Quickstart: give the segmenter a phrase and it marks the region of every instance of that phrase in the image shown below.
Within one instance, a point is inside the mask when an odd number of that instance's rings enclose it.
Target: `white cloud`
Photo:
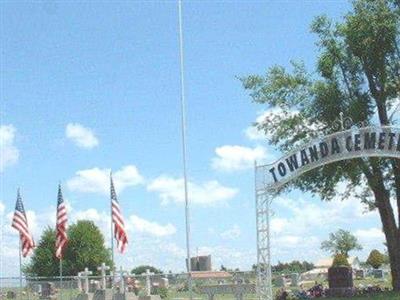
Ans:
[[[383,232],[380,228],[370,228],[368,229],[360,229],[356,231],[355,230],[355,235],[358,239],[361,244],[364,245],[364,248],[368,247],[369,248],[382,248],[382,246],[385,241],[385,236]]]
[[[364,229],[366,230],[361,229],[356,231],[355,234],[355,235],[361,239],[382,239],[384,238],[384,234],[382,230],[378,228],[371,228],[369,229]]]
[[[131,215],[129,218],[128,223],[131,227],[132,230],[135,231],[142,233],[148,234],[154,236],[160,237],[172,235],[176,233],[176,227],[173,225],[169,223],[165,225],[161,225],[155,222],[152,222],[139,217],[135,215]]]
[[[212,180],[214,181],[208,181],[201,184],[197,184],[189,181],[188,184],[189,201],[195,204],[210,205],[227,201],[232,198],[238,193],[238,189],[223,186],[218,181]],[[180,203],[184,203],[184,180],[181,178],[174,178],[166,176],[160,176],[147,185],[147,190],[159,193],[163,206],[171,202]]]
[[[16,131],[15,127],[12,125],[1,125],[0,128],[0,172],[3,172],[6,167],[13,165],[18,162],[19,156],[19,151],[14,144],[15,137]]]
[[[234,268],[232,269],[240,268],[240,270],[250,270],[256,259],[256,254],[254,250],[249,250],[237,249],[220,245],[214,246],[203,246],[198,248],[199,255],[211,255],[213,268],[219,270],[220,266],[223,265],[228,268]]]
[[[66,127],[65,133],[66,137],[74,142],[77,147],[83,148],[90,149],[95,147],[99,145],[99,141],[92,130],[89,128],[85,127],[78,123],[69,123]]]
[[[217,170],[226,171],[232,171],[248,169],[254,167],[254,161],[259,160],[263,160],[266,156],[266,151],[264,147],[259,146],[252,148],[234,145],[227,145],[216,148],[215,152],[217,156],[213,158],[212,163],[212,167]]]
[[[5,211],[5,206],[2,202],[1,200],[0,202],[0,215],[4,215],[3,214]]]
[[[270,134],[258,129],[257,127],[265,125],[268,122],[277,122],[291,118],[295,117],[295,116],[299,115],[300,111],[296,110],[284,110],[278,106],[273,108],[262,112],[257,115],[255,122],[256,127],[254,125],[247,127],[244,131],[245,136],[250,140],[255,140],[266,141],[271,139]],[[316,122],[311,124],[303,124],[296,130],[301,131],[307,130],[310,131],[315,131],[320,130],[324,126],[320,123]]]
[[[360,257],[366,257],[371,249],[378,249],[383,250],[385,238],[383,233],[379,226],[380,221],[376,211],[364,214],[364,205],[355,196],[343,201],[339,195],[331,201],[325,203],[316,198],[311,198],[303,199],[300,197],[276,197],[272,205],[272,216],[270,221],[271,231],[271,246],[273,259],[279,259],[282,261],[296,259],[312,261],[326,257],[328,254],[320,249],[321,242],[327,239],[330,232],[334,232],[341,228],[349,230],[356,236],[363,247],[362,251],[355,252],[351,255],[356,255]],[[340,185],[338,192],[345,187]]]
[[[270,225],[271,227],[271,232],[277,233],[281,233],[282,232],[286,229],[288,228],[286,227],[290,224],[288,220],[284,218],[273,218],[271,221]]]
[[[252,125],[252,126],[247,127],[244,132],[246,137],[250,140],[261,140],[265,141],[267,140],[267,136],[263,131],[258,129],[257,126]],[[258,124],[263,124],[263,123],[265,120],[270,114],[270,112],[266,111],[263,112],[258,114],[258,115],[255,122],[258,126]]]
[[[175,225],[169,223],[164,225],[146,219],[139,216],[131,215],[125,219],[129,243],[126,255],[116,255],[116,264],[130,270],[133,266],[141,264],[151,264],[166,270],[182,271],[184,268],[185,250],[181,247],[171,240],[176,231]],[[18,251],[14,250],[18,248],[18,242],[17,231],[11,228],[10,223],[14,212],[8,208],[1,215],[4,205],[0,200],[0,245],[0,270],[2,275],[7,276],[17,276],[18,270],[14,262],[18,257]],[[79,220],[89,220],[93,221],[103,234],[105,241],[105,246],[110,248],[110,216],[109,211],[92,208],[84,210],[76,210],[68,204],[68,214],[69,224],[75,223]],[[43,230],[48,226],[55,227],[55,206],[45,208],[41,211],[27,211],[29,227],[34,237],[35,242],[38,243]],[[29,257],[24,259],[24,263],[29,262]]]
[[[160,248],[158,248],[164,252],[168,253],[168,254],[180,259],[183,262],[186,257],[186,250],[183,248],[178,246],[177,244],[173,243],[169,242],[171,243],[164,243],[160,244]]]
[[[285,247],[292,247],[296,246],[300,243],[301,239],[301,237],[299,236],[288,235],[284,235],[277,238],[277,244],[285,245]]]
[[[257,117],[255,121],[256,125],[261,125],[265,124],[267,120],[271,120],[277,118],[281,118],[292,117],[298,114],[300,112],[296,111],[292,111],[286,112],[282,110],[283,109],[276,107],[278,108],[273,108],[267,111],[260,112]],[[246,136],[249,140],[261,140],[265,141],[271,137],[264,133],[264,131],[260,130],[255,126],[251,126],[247,127],[244,132]]]
[[[40,232],[40,218],[37,216],[35,211],[30,210],[26,210],[25,212],[26,214],[29,232],[34,236],[36,236],[41,233]],[[15,211],[11,211],[7,213],[5,223],[6,223],[10,226],[5,226],[4,229],[3,233],[7,235],[12,235],[17,236],[18,232],[12,226],[11,228],[12,219]]]
[[[110,169],[101,169],[96,167],[94,168],[77,171],[75,176],[67,181],[67,186],[71,191],[75,191],[89,193],[109,194],[110,184]],[[113,173],[113,179],[117,192],[122,192],[126,188],[132,186],[138,185],[143,183],[143,177],[139,173],[137,167],[132,165],[128,165]]]
[[[395,123],[396,123],[400,122],[400,97],[398,97],[394,99],[390,109],[389,108],[388,114],[389,118]]]
[[[160,225],[159,223],[150,221],[140,217],[136,215],[132,215],[125,219],[126,230],[137,233],[159,237],[164,237],[172,235],[176,233],[176,228],[173,224],[169,223],[165,225]],[[93,208],[91,208],[86,210],[74,212],[72,218],[74,222],[78,220],[90,220],[96,223],[107,236],[110,226],[110,216],[108,212],[101,212]]]
[[[98,222],[104,220],[108,220],[110,217],[110,215],[104,212],[100,212],[97,210],[93,208],[91,208],[86,210],[80,211],[76,211],[74,214],[73,220],[89,220],[94,222]]]
[[[239,226],[235,224],[233,227],[221,233],[220,235],[222,239],[231,240],[235,240],[239,238],[241,234],[241,230]]]

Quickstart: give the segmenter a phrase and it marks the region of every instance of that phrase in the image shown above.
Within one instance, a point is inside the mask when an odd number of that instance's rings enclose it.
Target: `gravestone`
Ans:
[[[101,289],[101,285],[100,281],[96,280],[90,280],[89,283],[89,293],[95,293],[95,291]]]
[[[379,269],[375,269],[374,268],[373,273],[374,278],[378,279],[382,279],[384,278],[384,274],[383,270]]]
[[[162,288],[168,288],[169,286],[169,282],[168,278],[161,278],[157,281],[159,282],[159,287]]]
[[[113,293],[112,289],[100,289],[96,290],[93,296],[93,300],[112,300],[113,298]]]
[[[201,294],[206,294],[208,298],[208,300],[213,300],[215,299],[215,295],[222,294],[229,294],[233,295],[234,299],[239,300],[243,300],[245,295],[248,294],[253,294],[256,292],[256,288],[255,284],[223,284],[219,285],[215,285],[199,286],[197,288]]]
[[[97,268],[98,271],[100,271],[101,277],[100,281],[98,281],[98,285],[94,293],[93,300],[112,300],[113,298],[113,293],[112,289],[107,289],[106,275],[106,271],[111,269],[110,268],[109,266],[108,266],[103,262],[100,267]]]
[[[109,266],[108,266],[103,262],[100,267],[97,268],[98,272],[99,270],[101,274],[100,288],[102,289],[106,289],[106,271],[111,269],[110,268]]]
[[[136,300],[138,299],[135,293],[129,290],[127,285],[126,283],[127,275],[129,274],[126,270],[125,272],[121,266],[120,269],[117,273],[119,274],[120,280],[119,284],[119,288],[116,294],[114,294],[114,300]]]
[[[40,291],[39,299],[48,299],[55,298],[55,288],[53,283],[49,282],[44,282],[40,284],[40,288],[41,292]]]
[[[131,277],[128,277],[127,280],[127,291],[129,292],[133,292],[137,295],[140,287],[140,281],[135,278],[135,274],[131,274]]]
[[[120,278],[119,287],[119,292],[121,293],[125,293],[125,278],[128,273],[126,270],[125,272],[121,266],[120,269],[117,273],[118,273]]]
[[[139,296],[138,300],[161,300],[160,296],[158,295],[151,295],[151,275],[154,275],[154,273],[151,273],[149,269],[146,269],[146,273],[141,274],[144,275],[146,278],[145,295]]]
[[[279,288],[286,287],[286,281],[284,276],[278,276],[275,281],[276,288],[277,287]]]
[[[16,293],[13,291],[7,291],[6,296],[7,299],[16,299]]]
[[[82,272],[78,272],[78,274],[75,278],[77,282],[77,289],[80,291],[78,292],[83,292],[82,279]]]
[[[358,279],[363,279],[365,278],[365,274],[364,270],[356,270],[355,275],[357,280]]]
[[[352,268],[343,266],[344,267],[332,267],[328,269],[328,282],[329,284],[328,295],[334,297],[349,297],[354,296],[356,292],[353,285],[353,279]]]
[[[83,289],[80,294],[77,295],[76,300],[92,300],[93,298],[93,293],[90,293],[89,290],[89,276],[92,275],[92,271],[89,271],[88,268],[84,268],[86,269],[82,272],[78,273],[78,277],[84,281],[83,288]]]
[[[299,274],[297,273],[294,273],[290,274],[291,281],[291,285],[292,287],[296,287],[298,286],[299,278]]]

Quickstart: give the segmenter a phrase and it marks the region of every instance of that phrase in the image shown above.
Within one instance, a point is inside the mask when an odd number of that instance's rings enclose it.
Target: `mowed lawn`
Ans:
[[[338,300],[347,300],[345,299],[352,300],[400,300],[400,293],[390,292],[385,292],[377,294],[365,296],[358,296],[350,298],[317,298],[315,299]],[[184,293],[178,293],[176,294],[170,294],[167,298],[167,300],[189,300],[188,294]],[[234,299],[233,295],[215,295],[214,300],[232,300]],[[204,295],[194,295],[194,299],[199,300],[207,300],[207,297]],[[244,297],[244,300],[251,300],[249,299],[255,300],[257,299],[255,295],[248,295]]]
[[[346,299],[353,300],[351,299],[358,300],[400,300],[400,293],[396,292],[384,292],[386,293],[375,294],[377,295],[364,296],[360,296],[349,298],[323,298],[321,299],[338,300],[342,300]]]

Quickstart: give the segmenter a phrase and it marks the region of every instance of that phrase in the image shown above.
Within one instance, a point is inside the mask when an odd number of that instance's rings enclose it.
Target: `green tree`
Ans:
[[[155,274],[163,274],[163,271],[152,266],[148,265],[143,265],[136,267],[133,269],[131,271],[132,274],[140,275],[147,272],[146,271],[148,268],[149,270],[149,271]]]
[[[337,131],[335,124],[340,112],[357,123],[371,124],[377,122],[381,125],[393,125],[399,114],[397,102],[400,96],[400,6],[399,1],[389,0],[355,0],[352,9],[339,23],[333,23],[325,16],[317,17],[310,28],[317,36],[319,54],[315,70],[308,72],[303,63],[292,62],[292,71],[288,71],[282,66],[272,66],[264,76],[253,75],[242,79],[243,87],[248,90],[254,102],[264,105],[269,111],[264,120],[256,124],[257,128],[267,134],[270,143],[282,151],[287,152],[312,139]],[[399,226],[400,222],[400,161],[392,158],[359,158],[335,162],[313,170],[286,185],[282,191],[296,187],[320,195],[323,200],[330,200],[336,196],[339,184],[347,184],[343,198],[354,194],[371,209],[378,209],[387,243],[391,267],[393,289],[400,292],[400,230]],[[390,203],[391,197],[398,203],[397,208]]]
[[[272,272],[275,273],[282,273],[286,274],[291,273],[302,273],[310,270],[314,268],[313,264],[306,261],[301,262],[299,261],[294,261],[287,263],[283,263],[278,261],[278,264],[272,266]],[[253,265],[253,269],[256,270],[257,265]]]
[[[25,265],[23,269],[24,273],[36,276],[43,276],[47,277],[56,276],[59,274],[59,262],[55,256],[55,232],[51,227],[47,227],[43,232],[39,242],[36,247],[33,254],[31,261],[28,265]]]
[[[362,246],[358,243],[357,238],[348,231],[341,229],[334,233],[330,233],[329,240],[321,242],[321,249],[325,250],[333,254],[333,255],[340,254],[344,255],[348,258],[348,253],[353,250],[362,250]]]
[[[87,266],[91,270],[97,275],[97,267],[104,262],[110,266],[112,265],[111,254],[109,250],[105,248],[103,235],[97,226],[91,221],[84,221],[82,220],[70,226],[68,230],[68,243],[64,253],[64,257],[62,262],[63,266],[63,274],[67,276],[75,276]],[[30,263],[24,269],[24,273],[35,276],[59,276],[59,261],[55,256],[55,229],[47,228],[42,234],[38,245],[34,252]]]
[[[367,263],[375,269],[377,269],[382,266],[382,265],[385,261],[385,256],[377,250],[376,249],[371,251],[367,260]]]

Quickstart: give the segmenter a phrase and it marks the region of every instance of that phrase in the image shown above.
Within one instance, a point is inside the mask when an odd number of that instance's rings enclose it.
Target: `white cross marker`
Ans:
[[[82,273],[80,272],[78,272],[78,276],[76,277],[77,281],[78,288],[81,293],[82,291],[82,280],[81,282],[82,277]]]
[[[101,271],[101,283],[100,288],[102,289],[106,289],[106,271],[111,269],[110,268],[109,266],[108,266],[103,262],[100,267],[97,268],[98,271]]]
[[[150,281],[151,275],[154,275],[154,273],[151,273],[149,269],[146,269],[146,273],[141,274],[144,275],[145,275],[146,279],[146,296],[150,296],[151,294],[151,279]]]
[[[82,278],[85,280],[84,288],[84,292],[87,293],[89,292],[89,277],[87,276],[92,275],[92,271],[89,271],[87,267],[86,267],[84,271],[82,272],[81,273]]]
[[[128,272],[123,270],[122,266],[121,266],[119,271],[118,272],[118,273],[120,277],[120,293],[124,293],[125,291],[125,275],[129,273]]]

